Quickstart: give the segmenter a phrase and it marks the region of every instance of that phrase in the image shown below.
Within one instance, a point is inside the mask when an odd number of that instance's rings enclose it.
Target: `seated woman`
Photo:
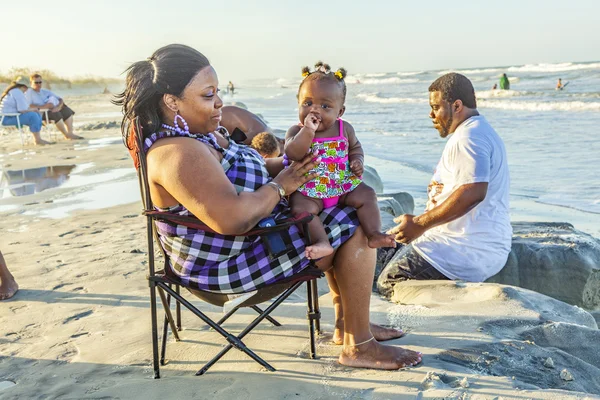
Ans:
[[[0,98],[0,113],[5,114],[20,114],[19,121],[21,125],[27,125],[34,137],[36,145],[52,144],[51,143],[41,139],[40,133],[42,125],[42,116],[39,114],[40,108],[36,106],[31,106],[27,100],[25,94],[27,90],[27,80],[23,79],[19,79],[11,83],[2,94]],[[7,126],[18,126],[17,116],[5,116],[2,121],[2,125]]]
[[[125,91],[117,96],[116,103],[123,107],[124,121],[139,117],[147,152],[148,177],[151,195],[156,209],[181,215],[194,215],[217,233],[211,233],[172,224],[156,223],[161,244],[170,258],[172,270],[184,283],[196,288],[224,293],[241,293],[248,292],[289,277],[308,266],[301,234],[295,225],[288,232],[294,247],[287,253],[270,260],[260,237],[237,236],[251,229],[263,218],[290,215],[285,197],[314,176],[307,173],[318,161],[310,155],[284,170],[281,157],[264,161],[251,147],[236,144],[220,126],[222,102],[219,95],[217,74],[205,56],[192,48],[182,45],[169,45],[157,50],[149,59],[135,63],[128,69]],[[319,268],[332,271],[328,276],[332,292],[338,304],[340,335],[344,340],[339,362],[348,366],[383,369],[396,369],[417,364],[422,360],[419,353],[393,346],[384,346],[377,341],[399,336],[401,332],[369,324],[369,304],[375,264],[375,251],[367,246],[367,240],[358,223],[355,210],[347,208],[330,208],[320,215],[335,253],[316,262]],[[129,132],[123,131],[127,142]]]

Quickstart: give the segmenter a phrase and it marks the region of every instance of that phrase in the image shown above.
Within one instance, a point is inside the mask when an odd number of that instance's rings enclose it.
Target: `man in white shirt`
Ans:
[[[30,104],[34,105],[42,109],[48,109],[48,117],[49,121],[54,122],[58,130],[63,134],[66,139],[70,140],[83,139],[83,137],[73,134],[73,119],[74,111],[67,106],[61,98],[49,90],[42,88],[43,80],[41,74],[32,74],[30,77],[31,86],[28,90],[26,96]]]
[[[471,82],[463,75],[451,73],[438,78],[429,88],[430,118],[442,138],[449,138],[428,188],[428,200],[425,212],[417,216],[405,214],[394,220],[400,224],[389,231],[396,236],[396,241],[407,245],[388,252],[386,266],[378,278],[378,286],[381,292],[389,295],[395,282],[410,279],[457,279],[474,282],[481,282],[498,273],[504,266],[511,248],[512,231],[509,214],[509,190],[510,180],[506,152],[502,140],[476,108],[475,92]]]

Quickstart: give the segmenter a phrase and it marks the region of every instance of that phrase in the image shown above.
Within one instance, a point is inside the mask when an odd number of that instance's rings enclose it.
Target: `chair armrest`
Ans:
[[[142,214],[154,220],[181,225],[191,228],[197,229],[213,233],[217,233],[211,228],[204,224],[198,219],[194,217],[184,216],[154,210],[150,211],[145,210]],[[306,224],[311,221],[314,216],[308,212],[304,212],[292,217],[278,220],[276,221],[276,225],[272,227],[259,228],[255,228],[247,232],[234,236],[243,236],[262,235],[267,233],[285,230],[293,225]]]

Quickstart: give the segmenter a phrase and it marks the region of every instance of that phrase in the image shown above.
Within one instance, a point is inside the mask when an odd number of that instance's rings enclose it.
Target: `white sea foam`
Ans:
[[[387,104],[400,103],[421,104],[419,103],[425,104],[429,101],[425,98],[420,99],[420,98],[391,97],[387,98],[381,97],[376,94],[359,94],[355,97],[362,99],[367,102],[374,103]]]
[[[484,91],[476,91],[476,95],[478,99],[499,98],[512,97],[527,96],[538,95],[542,95],[544,94],[534,92],[526,91],[504,90],[486,90]]]
[[[418,71],[414,72],[397,72],[397,75],[400,76],[411,76],[418,75],[424,73],[424,71]]]
[[[439,75],[443,75],[450,72],[455,72],[467,75],[472,74],[493,74],[502,73],[507,71],[512,72],[562,72],[579,70],[600,69],[600,63],[572,63],[557,63],[553,64],[551,63],[529,64],[520,66],[500,67],[465,69],[451,69],[438,72]]]
[[[388,78],[372,78],[361,80],[360,79],[360,83],[367,85],[380,85],[399,84],[414,83],[419,82],[419,79],[413,78],[408,78],[390,77]]]
[[[487,100],[483,98],[478,104],[479,107],[484,108],[491,108],[509,110],[538,111],[577,111],[600,112],[600,102],[584,102],[580,101],[564,102],[539,102],[517,101]]]
[[[600,63],[567,63],[547,64],[541,63],[543,64],[530,64],[522,66],[517,66],[509,67],[507,71],[516,72],[559,72],[581,70],[596,69],[600,69]]]

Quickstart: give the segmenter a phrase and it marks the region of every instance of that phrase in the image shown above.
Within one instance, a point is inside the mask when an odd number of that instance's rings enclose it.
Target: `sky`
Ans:
[[[223,81],[299,76],[301,67],[322,59],[335,67],[343,66],[351,73],[411,71],[600,60],[600,0],[439,1],[371,0],[367,1],[267,0],[185,0],[167,1],[145,0],[63,0],[57,4],[36,0],[0,0],[1,16],[0,74],[15,66],[49,69],[62,76],[95,76],[118,77],[133,62],[147,58],[159,47],[174,42],[192,46],[207,56]]]

